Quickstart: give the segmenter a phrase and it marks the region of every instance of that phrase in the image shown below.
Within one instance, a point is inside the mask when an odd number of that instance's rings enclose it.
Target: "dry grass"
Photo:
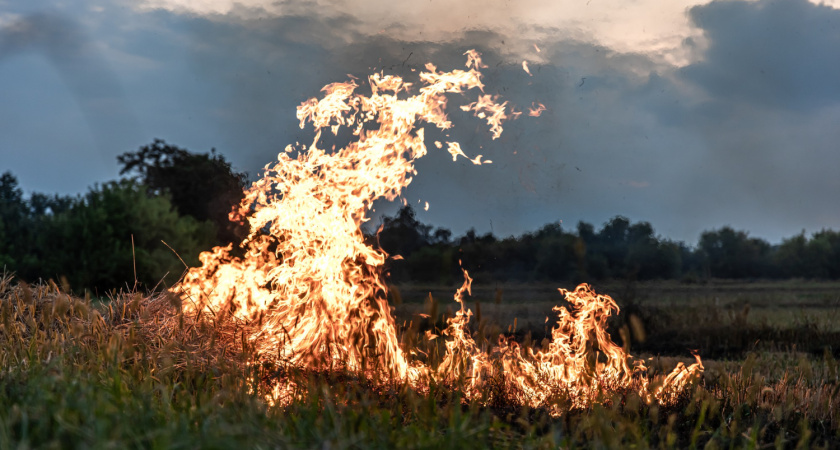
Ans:
[[[243,326],[222,316],[198,323],[180,314],[178,301],[166,295],[123,294],[101,303],[69,296],[54,284],[26,286],[4,276],[0,280],[0,448],[233,448],[338,447],[342,448],[581,447],[733,447],[807,447],[840,445],[840,403],[837,364],[830,352],[819,356],[796,352],[754,352],[739,360],[706,361],[707,371],[702,384],[686,393],[673,408],[647,404],[630,392],[616,392],[602,404],[586,410],[570,410],[560,418],[552,418],[543,411],[518,407],[501,385],[489,407],[465,401],[449,386],[433,386],[422,395],[404,386],[378,384],[339,372],[314,374],[254,364],[255,355],[242,338]],[[306,396],[286,407],[268,407],[259,394],[271,384],[290,380],[306,386]],[[665,357],[651,360],[652,370],[668,370],[676,361]]]

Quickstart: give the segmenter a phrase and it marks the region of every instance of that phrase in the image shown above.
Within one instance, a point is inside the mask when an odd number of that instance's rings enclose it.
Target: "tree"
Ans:
[[[171,204],[168,194],[149,197],[147,188],[133,180],[123,180],[94,187],[84,196],[66,197],[36,193],[25,199],[15,177],[9,172],[0,177],[0,268],[13,272],[23,281],[36,282],[40,279],[67,280],[72,288],[78,292],[90,290],[103,294],[112,289],[134,287],[135,268],[139,288],[153,288],[157,283],[172,284],[184,270],[183,262],[161,241],[166,241],[187,264],[198,265],[198,253],[212,246],[215,231],[211,222],[201,222],[189,216],[180,216]]]
[[[832,279],[836,279],[840,278],[840,232],[836,231],[824,229],[814,234],[811,241],[820,253],[823,261],[823,270],[825,275]]]
[[[212,148],[210,154],[195,154],[156,138],[152,144],[142,147],[136,152],[127,152],[117,158],[122,167],[120,174],[133,173],[140,182],[146,186],[152,195],[168,194],[172,203],[180,214],[190,216],[201,222],[209,220],[216,226],[217,243],[239,242],[247,232],[245,225],[231,222],[228,216],[232,210],[244,198],[244,189],[247,183],[247,173],[233,171],[230,163]]]
[[[391,256],[400,255],[404,260],[389,260],[387,271],[392,281],[397,282],[413,280],[417,281],[430,282],[448,280],[452,277],[453,267],[457,268],[457,261],[453,264],[453,253],[451,249],[451,231],[443,228],[436,229],[417,220],[415,212],[410,206],[406,205],[399,210],[394,217],[384,217],[381,229],[378,233],[376,238],[380,247]]]
[[[653,228],[649,222],[640,222],[629,226],[628,231],[628,239],[627,243],[628,249],[625,261],[625,266],[627,271],[626,276],[642,280],[651,279],[663,279],[676,277],[680,274],[682,265],[681,250],[678,244],[655,236]]]
[[[43,258],[38,274],[47,278],[65,277],[75,291],[90,290],[103,294],[111,289],[132,288],[135,270],[139,288],[152,289],[159,283],[164,286],[174,283],[185,268],[179,257],[190,265],[197,265],[199,252],[210,247],[214,232],[209,222],[200,222],[190,216],[179,216],[166,195],[150,197],[146,192],[146,187],[132,180],[121,180],[92,188],[84,197],[78,198],[70,208],[60,213],[44,217],[43,231],[37,245],[50,250],[50,254]]]
[[[630,225],[630,221],[626,218],[622,216],[616,216],[606,223],[599,233],[598,238],[601,244],[600,249],[606,258],[610,269],[610,275],[614,277],[621,277],[625,276],[625,264],[628,251],[628,236]]]
[[[798,235],[783,240],[773,255],[778,275],[782,277],[825,278],[840,278],[840,234],[830,230],[823,230],[814,234],[810,240],[806,237],[804,231]]]
[[[703,254],[706,267],[712,277],[725,278],[755,278],[767,275],[770,248],[770,244],[763,240],[749,237],[746,231],[737,231],[728,226],[717,230],[702,232],[699,244],[699,249]]]
[[[380,244],[383,250],[391,255],[399,255],[405,258],[408,257],[415,251],[430,244],[433,239],[431,233],[432,227],[421,223],[416,218],[415,211],[409,206],[403,206],[394,217],[384,217],[382,228],[378,235]]]
[[[17,179],[11,172],[5,172],[0,177],[0,270],[6,267],[15,268],[18,260],[25,251],[22,247],[26,245],[27,240],[24,234],[28,229],[25,222],[28,217],[26,205],[23,199],[23,194],[18,185]]]

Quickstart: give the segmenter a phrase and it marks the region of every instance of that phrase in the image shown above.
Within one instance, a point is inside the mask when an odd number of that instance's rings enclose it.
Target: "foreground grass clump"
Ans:
[[[501,401],[485,406],[463,401],[455,389],[433,385],[425,395],[399,385],[383,386],[340,373],[301,373],[257,364],[249,346],[237,338],[242,332],[233,321],[195,323],[180,315],[177,302],[163,296],[119,295],[102,304],[68,296],[53,284],[29,287],[5,277],[0,279],[0,448],[451,448],[656,447],[806,447],[839,445],[840,401],[834,360],[827,354],[823,360],[804,355],[753,354],[747,361],[710,363],[704,384],[684,394],[676,406],[648,405],[631,393],[619,394],[602,405],[552,418],[543,411],[526,409]],[[288,382],[291,376],[307,393],[286,407],[269,406],[261,397],[275,383]]]
[[[66,295],[54,284],[39,286],[14,285],[9,277],[0,279],[0,448],[265,448],[288,447],[463,447],[492,444],[507,427],[487,413],[462,408],[461,402],[454,398],[440,404],[402,391],[384,395],[354,384],[334,392],[314,381],[308,397],[286,408],[270,407],[256,394],[261,388],[248,380],[260,379],[249,363],[248,347],[225,340],[237,330],[215,328],[206,324],[189,324],[172,311],[178,308],[165,297],[146,298],[126,294],[99,305]],[[416,413],[405,416],[403,409],[411,404]]]

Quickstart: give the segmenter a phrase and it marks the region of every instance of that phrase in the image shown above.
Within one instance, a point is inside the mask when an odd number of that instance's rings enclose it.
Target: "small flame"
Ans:
[[[456,161],[458,156],[461,156],[470,161],[476,165],[481,165],[482,163],[481,161],[482,155],[478,155],[475,159],[470,159],[462,150],[458,142],[447,142],[447,151],[452,155],[453,161]],[[492,161],[486,161],[484,163],[489,163]]]
[[[532,103],[531,109],[530,107],[528,115],[532,117],[539,117],[543,112],[547,110],[547,108],[541,103]]]
[[[522,67],[525,72],[528,73],[529,76],[533,76],[530,71],[529,68],[527,61],[523,61],[522,63]]]
[[[310,123],[317,133],[310,145],[289,146],[250,188],[232,217],[249,222],[250,234],[243,242],[244,256],[233,256],[231,244],[200,254],[201,267],[190,269],[181,283],[172,289],[184,299],[184,311],[196,317],[245,324],[243,337],[262,359],[317,371],[340,369],[381,380],[404,381],[420,389],[433,381],[457,384],[468,398],[481,399],[487,380],[503,378],[507,386],[521,394],[522,404],[549,407],[556,415],[562,412],[549,402],[556,392],[569,393],[577,406],[588,406],[612,388],[635,387],[646,400],[671,401],[703,367],[698,356],[695,365],[680,365],[651,392],[642,361],[629,365],[630,355],[610,340],[605,321],[619,309],[610,297],[597,294],[586,284],[571,291],[559,290],[572,307],[554,307],[558,317],[549,345],[541,350],[525,349],[501,336],[497,347],[487,350],[477,344],[467,328],[473,313],[465,306],[464,297],[470,294],[472,280],[467,272],[453,299],[461,306],[442,333],[446,350],[439,364],[431,366],[415,358],[421,349],[401,347],[381,270],[389,255],[369,245],[361,230],[375,199],[397,200],[416,174],[415,161],[427,154],[424,123],[445,131],[453,126],[446,116],[447,94],[479,90],[477,100],[462,108],[487,122],[494,140],[501,135],[503,122],[521,113],[506,110],[507,103],[483,92],[480,69],[485,67],[477,51],[466,51],[466,69],[441,72],[431,63],[419,75],[422,85],[418,90],[398,76],[374,74],[367,79],[371,95],[361,95],[356,80],[326,85],[321,98],[304,101],[296,111],[301,128]],[[322,131],[336,132],[348,128],[357,138],[343,149],[323,150],[320,145]],[[275,386],[269,402],[285,405],[300,396],[300,387]],[[445,142],[454,161],[460,155],[479,166],[482,155],[469,159],[457,142]],[[427,340],[441,337],[427,330]]]
[[[481,119],[485,119],[490,128],[491,135],[494,140],[500,137],[503,130],[501,124],[505,121],[512,117],[516,118],[520,113],[513,112],[509,115],[506,111],[507,101],[500,104],[496,103],[498,96],[484,95],[479,95],[477,101],[460,107],[465,111],[473,111],[474,115]]]

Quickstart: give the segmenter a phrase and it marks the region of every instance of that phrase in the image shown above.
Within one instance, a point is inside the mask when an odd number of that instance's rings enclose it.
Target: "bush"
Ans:
[[[167,285],[174,283],[185,269],[184,263],[197,265],[199,252],[210,248],[215,230],[211,222],[200,222],[188,216],[179,216],[167,196],[149,196],[145,186],[130,180],[121,180],[94,187],[83,197],[57,199],[65,208],[37,208],[17,195],[4,195],[4,224],[0,231],[0,261],[6,269],[17,273],[20,278],[32,282],[42,279],[65,280],[77,292],[91,290],[100,296],[113,289],[134,288],[135,271],[139,288],[152,289],[160,283]],[[14,182],[5,183],[7,193],[21,193]],[[43,196],[32,195],[34,200],[43,199]],[[174,250],[184,259],[182,263]],[[15,220],[5,219],[13,215]],[[171,251],[162,241],[171,246]]]

